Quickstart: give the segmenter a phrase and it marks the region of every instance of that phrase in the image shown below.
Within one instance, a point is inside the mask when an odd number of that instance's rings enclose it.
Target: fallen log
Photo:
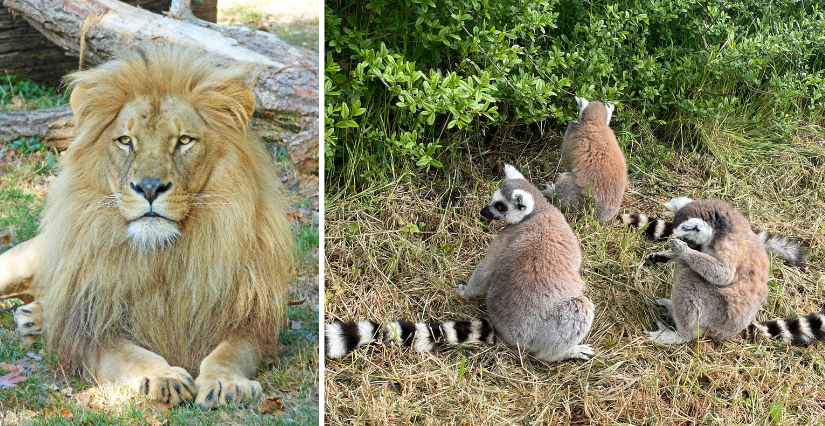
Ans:
[[[239,27],[225,27],[199,20],[192,15],[188,1],[173,1],[170,12],[165,16],[136,8],[115,0],[5,0],[3,4],[24,18],[47,38],[56,44],[82,57],[83,67],[100,64],[120,51],[151,42],[162,42],[201,49],[206,54],[251,64],[256,66],[250,77],[256,98],[257,127],[269,127],[260,133],[281,135],[282,139],[274,141],[289,147],[289,154],[302,152],[310,158],[292,158],[303,170],[318,173],[319,95],[318,53],[289,45],[272,34]]]
[[[36,135],[49,147],[63,149],[67,148],[74,137],[73,113],[69,105],[61,107],[28,111],[16,111],[0,112],[0,144],[22,137],[30,138]]]
[[[16,16],[7,8],[0,5],[0,75],[17,75],[34,80],[39,83],[59,84],[62,77],[71,70],[77,69],[78,63],[77,55],[71,56],[64,50],[47,39],[38,31],[31,27],[29,23],[22,17]],[[125,2],[156,13],[169,10],[170,0],[125,0]],[[200,6],[201,2],[195,5]]]

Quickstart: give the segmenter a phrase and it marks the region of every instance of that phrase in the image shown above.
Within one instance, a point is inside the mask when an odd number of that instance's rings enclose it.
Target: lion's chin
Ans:
[[[148,251],[155,251],[173,243],[178,239],[181,234],[176,224],[166,219],[158,217],[144,217],[131,222],[127,230],[127,238],[131,239],[134,246],[140,249]]]

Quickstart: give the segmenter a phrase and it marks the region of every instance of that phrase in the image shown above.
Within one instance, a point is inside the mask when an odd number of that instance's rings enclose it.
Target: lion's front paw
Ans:
[[[198,377],[195,382],[197,386],[198,391],[195,403],[199,405],[205,410],[209,410],[215,405],[238,405],[245,401],[259,402],[263,396],[262,386],[257,381],[251,380],[235,374],[227,373],[217,373],[213,374],[207,373]]]
[[[34,302],[29,304],[17,307],[14,313],[14,321],[19,335],[26,346],[33,344],[39,336],[43,334],[42,309],[40,302]]]
[[[135,388],[152,400],[156,400],[174,406],[184,401],[192,400],[196,394],[197,390],[196,384],[187,371],[179,367],[165,367],[150,371],[135,380],[134,383]]]

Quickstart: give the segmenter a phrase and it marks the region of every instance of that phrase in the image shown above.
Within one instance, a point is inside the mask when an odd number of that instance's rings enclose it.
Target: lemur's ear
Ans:
[[[526,191],[519,189],[515,189],[511,195],[511,202],[515,204],[517,209],[525,214],[530,214],[534,209],[535,205],[535,201],[532,194]]]
[[[525,210],[527,206],[525,204],[523,195],[519,193],[515,194],[514,199],[516,206],[519,210]]]
[[[580,97],[576,96],[575,99],[580,112],[584,110],[587,106],[589,103],[589,101],[582,97]]]
[[[611,102],[608,102],[605,104],[607,112],[606,123],[609,127],[613,113],[615,109],[615,105]]]
[[[505,164],[505,179],[525,179],[523,175],[513,166],[509,164]]]
[[[684,206],[694,200],[688,197],[679,197],[673,199],[667,202],[662,205],[667,209],[675,212],[679,210]]]

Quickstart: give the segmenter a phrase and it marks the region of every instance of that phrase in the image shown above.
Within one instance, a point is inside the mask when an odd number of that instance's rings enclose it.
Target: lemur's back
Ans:
[[[497,293],[520,293],[531,294],[540,293],[549,295],[557,299],[565,296],[582,294],[582,281],[579,274],[579,268],[581,261],[581,252],[576,238],[563,216],[557,209],[550,207],[530,219],[515,226],[509,226],[501,232],[500,237],[509,238],[511,242],[504,253],[490,290],[491,299]]]
[[[568,157],[571,164],[564,166],[577,175],[579,186],[594,198],[594,208],[600,220],[607,220],[614,217],[620,206],[624,191],[627,185],[627,165],[614,133],[607,123],[607,112],[605,107],[600,101],[592,101],[582,112],[582,116],[579,121],[573,128],[566,147],[570,152],[565,156],[565,144],[563,144],[563,158]]]
[[[561,213],[549,205],[548,209],[517,225],[504,230],[502,234],[515,231],[518,235],[508,236],[512,242],[500,262],[487,296],[487,307],[489,318],[505,341],[525,347],[541,358],[545,352],[551,360],[564,351],[557,348],[553,341],[571,341],[570,336],[581,336],[574,339],[579,341],[589,329],[593,313],[593,305],[583,294],[583,283],[579,273],[581,254],[577,240]],[[574,319],[567,328],[558,326],[564,322],[563,318]]]
[[[553,185],[548,185],[542,192],[546,197],[557,200],[560,207],[564,210],[580,211],[588,207],[588,196],[599,221],[608,221],[618,212],[627,183],[627,166],[618,142],[609,125],[612,106],[610,110],[598,100],[589,102],[581,98],[576,98],[581,109],[579,120],[570,122],[567,128],[562,145],[562,163],[567,172],[561,174]]]

